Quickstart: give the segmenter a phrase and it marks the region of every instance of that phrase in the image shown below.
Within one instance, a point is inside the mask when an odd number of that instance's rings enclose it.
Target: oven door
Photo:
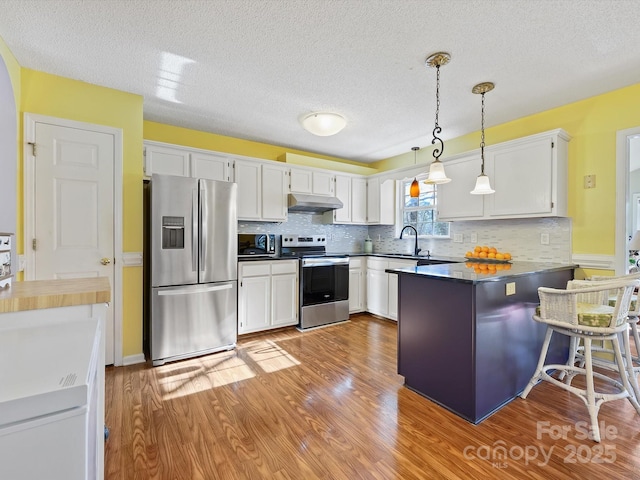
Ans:
[[[348,258],[335,257],[337,258],[325,257],[327,258],[308,258],[302,260],[302,276],[301,287],[302,307],[306,306],[348,300],[349,283],[349,269]]]

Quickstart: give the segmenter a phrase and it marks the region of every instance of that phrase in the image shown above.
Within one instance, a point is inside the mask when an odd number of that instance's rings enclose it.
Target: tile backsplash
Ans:
[[[484,245],[495,246],[498,250],[510,252],[514,260],[544,262],[571,263],[571,236],[572,224],[570,218],[531,218],[523,219],[470,221],[451,222],[451,239],[419,239],[419,247],[423,249],[422,253],[428,250],[434,255],[461,257],[476,245]],[[325,234],[328,240],[327,251],[335,253],[362,253],[364,246],[364,241],[368,234],[373,241],[373,251],[383,253],[411,253],[413,249],[413,238],[395,239],[395,226],[324,225],[322,215],[298,214],[290,213],[287,222],[278,223],[238,221],[238,233],[273,233],[277,235],[292,233]],[[549,234],[549,245],[541,245],[541,233]],[[454,234],[462,234],[463,243],[453,242]],[[477,242],[471,242],[471,236],[477,234]]]

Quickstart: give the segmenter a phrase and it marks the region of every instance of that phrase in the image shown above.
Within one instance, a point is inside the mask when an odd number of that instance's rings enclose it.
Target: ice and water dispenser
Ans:
[[[184,217],[172,216],[162,216],[162,249],[184,249],[184,235],[185,237]]]

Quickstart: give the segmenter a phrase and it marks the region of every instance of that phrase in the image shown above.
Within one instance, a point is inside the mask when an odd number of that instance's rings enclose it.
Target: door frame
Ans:
[[[629,171],[630,167],[629,160],[629,137],[633,136],[640,135],[640,126],[616,131],[616,216],[615,239],[615,275],[627,274],[628,259],[627,242],[627,226],[629,203]]]
[[[123,362],[122,325],[122,313],[123,297],[122,286],[123,270],[122,215],[123,137],[122,129],[95,124],[25,112],[23,117],[24,127],[23,162],[24,184],[23,204],[24,220],[24,242],[23,249],[25,261],[24,275],[26,280],[31,280],[35,278],[34,254],[29,239],[34,238],[35,230],[35,159],[30,143],[35,142],[35,133],[36,123],[41,123],[113,135],[114,139],[114,184],[113,201],[114,269],[114,285],[112,285],[112,307],[114,314],[114,366],[121,366]]]

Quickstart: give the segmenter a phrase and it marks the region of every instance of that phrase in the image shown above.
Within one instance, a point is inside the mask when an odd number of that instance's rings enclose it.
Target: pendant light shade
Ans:
[[[481,94],[482,99],[481,104],[482,105],[481,112],[481,173],[477,178],[475,188],[469,193],[476,195],[483,195],[495,193],[495,190],[491,189],[489,177],[485,174],[484,169],[485,162],[484,157],[485,138],[484,129],[484,94],[494,89],[494,84],[490,82],[484,82],[473,86],[472,93],[477,94]]]
[[[410,187],[410,197],[413,198],[418,198],[420,195],[420,188],[419,183],[415,177]],[[414,152],[414,165],[417,164],[417,152],[419,149],[419,147],[411,147]]]
[[[442,130],[439,124],[439,113],[440,99],[439,95],[440,77],[440,67],[447,64],[451,58],[450,54],[445,52],[438,52],[429,56],[425,62],[427,66],[436,68],[436,102],[435,125],[432,134],[433,134],[432,145],[440,144],[433,150],[434,161],[430,166],[428,179],[423,183],[430,184],[440,184],[447,183],[451,181],[446,175],[443,164],[439,159],[443,152],[444,146],[442,139],[438,137]]]
[[[490,181],[488,176],[484,174],[480,174],[477,178],[474,190],[469,193],[473,194],[478,195],[495,193],[495,190],[492,189],[490,185]]]

